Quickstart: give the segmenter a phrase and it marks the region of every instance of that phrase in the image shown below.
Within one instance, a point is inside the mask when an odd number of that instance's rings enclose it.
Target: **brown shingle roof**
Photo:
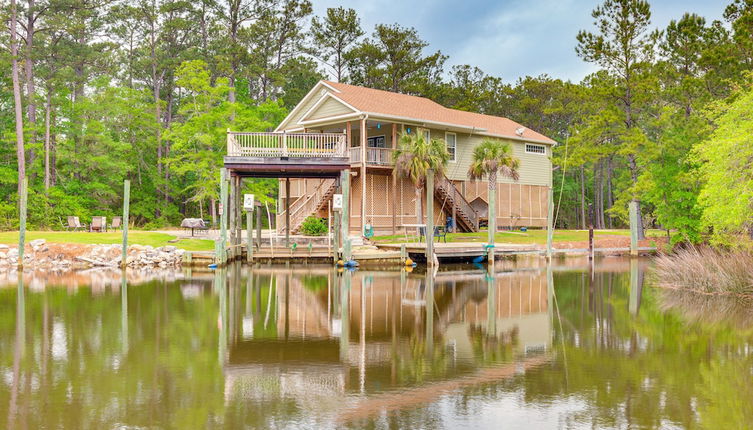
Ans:
[[[335,96],[360,111],[370,113],[409,118],[419,121],[437,122],[457,125],[463,127],[480,129],[482,133],[519,138],[515,132],[521,125],[507,118],[476,113],[447,108],[427,98],[328,81],[323,82],[339,91]],[[555,141],[541,134],[527,128],[523,134],[522,139],[548,142],[554,145]]]

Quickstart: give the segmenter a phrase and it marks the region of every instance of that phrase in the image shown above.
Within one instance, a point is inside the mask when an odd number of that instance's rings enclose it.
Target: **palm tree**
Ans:
[[[479,180],[484,176],[488,176],[488,198],[489,202],[488,217],[488,244],[494,245],[494,237],[496,230],[496,190],[497,176],[501,175],[518,181],[519,176],[518,169],[521,161],[512,155],[511,146],[507,143],[493,139],[484,139],[473,151],[471,165],[469,166],[468,175],[471,180]]]
[[[443,139],[432,139],[428,140],[419,132],[412,134],[403,133],[399,139],[399,147],[393,152],[394,172],[395,176],[410,179],[416,189],[417,215],[417,223],[421,224],[423,219],[422,210],[422,191],[426,183],[426,179],[429,174],[438,176],[443,174],[450,157],[446,144]]]

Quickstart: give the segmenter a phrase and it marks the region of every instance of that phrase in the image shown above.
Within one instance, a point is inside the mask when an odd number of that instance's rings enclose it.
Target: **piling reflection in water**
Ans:
[[[377,403],[382,412],[391,394],[396,407],[407,403],[430,402],[451,390],[464,386],[463,378],[475,377],[479,367],[496,367],[535,356],[537,365],[550,347],[550,323],[545,273],[538,270],[494,273],[479,269],[434,273],[339,271],[328,268],[294,268],[287,270],[259,268],[245,274],[258,280],[240,294],[231,294],[226,313],[232,315],[227,332],[245,334],[228,338],[228,358],[224,364],[226,401],[230,404],[247,401],[249,395],[259,396],[266,392],[263,387],[275,386],[280,398],[295,399],[299,407],[310,406],[310,413],[336,412],[350,418],[368,418]],[[404,390],[418,385],[430,387],[421,397]],[[255,314],[244,317],[237,309],[256,309]],[[460,385],[437,386],[456,379]],[[366,396],[356,400],[351,394]],[[368,399],[379,395],[379,400]]]
[[[327,267],[255,268],[232,266],[209,273],[180,273],[143,283],[132,282],[131,274],[96,272],[92,288],[81,274],[56,277],[47,285],[40,274],[5,274],[12,285],[0,289],[0,352],[0,413],[7,428],[108,428],[121,426],[181,428],[288,427],[426,427],[430,426],[495,428],[502,419],[513,427],[604,426],[740,428],[753,419],[747,406],[753,399],[748,382],[753,364],[750,318],[729,326],[713,308],[714,325],[706,325],[700,311],[678,312],[688,301],[650,289],[645,260],[601,259],[592,267],[567,258],[548,266],[540,261],[500,262],[494,271],[481,267],[444,268],[438,272],[372,271],[340,272]]]

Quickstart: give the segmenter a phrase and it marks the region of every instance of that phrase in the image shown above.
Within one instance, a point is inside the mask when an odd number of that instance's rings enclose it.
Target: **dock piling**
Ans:
[[[24,262],[25,240],[27,216],[28,181],[27,177],[23,178],[21,193],[19,197],[19,222],[20,220],[19,231],[18,264],[19,268],[23,267]],[[19,278],[22,278],[22,274],[19,274]]]
[[[129,223],[129,212],[130,190],[130,181],[126,179],[124,182],[123,212],[122,221],[122,245],[121,268],[125,268],[127,264],[128,231]]]

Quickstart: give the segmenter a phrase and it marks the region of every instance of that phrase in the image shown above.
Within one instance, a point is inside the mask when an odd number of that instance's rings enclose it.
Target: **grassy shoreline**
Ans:
[[[495,241],[500,243],[545,245],[547,240],[547,234],[546,230],[528,230],[527,232],[515,231],[500,231],[495,234]],[[553,239],[554,243],[563,242],[584,242],[588,241],[588,230],[555,230]],[[488,234],[486,230],[474,233],[447,233],[447,242],[486,242]],[[628,229],[615,229],[613,230],[595,230],[594,235],[596,240],[629,237],[630,233]],[[372,240],[379,243],[399,243],[405,241],[405,234],[396,234],[398,235],[376,236]],[[646,230],[647,239],[658,237],[662,237],[667,234],[660,230]],[[410,241],[416,239],[409,234],[407,239]]]
[[[122,235],[121,231],[100,233],[53,231],[27,231],[26,236],[26,242],[37,239],[45,239],[48,243],[75,244],[117,244],[122,243]],[[177,242],[172,243],[168,241],[175,240],[178,236],[162,233],[149,231],[129,230],[129,244],[134,244],[157,247],[171,245],[190,251],[213,251],[215,242],[205,239],[181,239]],[[0,244],[18,245],[19,234],[16,230],[6,232],[0,232]]]

